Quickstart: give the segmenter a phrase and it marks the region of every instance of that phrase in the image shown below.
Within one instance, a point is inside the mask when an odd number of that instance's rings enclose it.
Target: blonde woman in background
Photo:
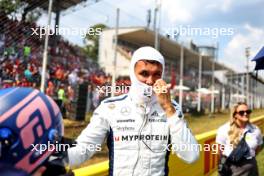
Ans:
[[[229,161],[227,166],[230,173],[225,174],[225,176],[229,175],[236,176],[258,176],[258,168],[257,163],[255,158],[256,154],[263,142],[263,138],[260,129],[255,125],[250,122],[250,117],[251,111],[246,103],[238,102],[234,107],[232,112],[232,116],[229,121],[223,125],[218,129],[216,139],[216,143],[220,144],[223,149],[219,152],[221,152],[221,157],[226,159],[237,146],[245,133],[245,140],[248,147],[250,151],[237,163],[231,163]],[[219,172],[219,175],[223,175],[223,173]]]

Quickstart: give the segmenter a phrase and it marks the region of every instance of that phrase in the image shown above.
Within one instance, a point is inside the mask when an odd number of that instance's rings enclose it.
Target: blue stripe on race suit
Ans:
[[[109,152],[109,176],[113,176],[114,162],[114,146],[113,133],[112,128],[110,128],[110,132],[109,132],[107,140],[107,144]]]
[[[172,103],[176,110],[179,118],[182,118],[183,116],[180,106],[175,102],[173,100]]]
[[[170,153],[170,151],[169,149],[166,153],[165,159],[164,174],[166,176],[170,175],[169,174],[169,169],[168,165]],[[168,144],[172,143],[171,142],[170,135],[169,137]]]
[[[124,95],[126,96],[121,97],[123,98],[111,99],[104,101],[104,103],[108,103],[118,101],[125,100],[123,99],[127,98],[128,95]]]
[[[163,175],[168,176],[169,174],[169,170],[168,163],[169,159],[170,151],[167,151],[165,161],[164,172],[165,174]]]

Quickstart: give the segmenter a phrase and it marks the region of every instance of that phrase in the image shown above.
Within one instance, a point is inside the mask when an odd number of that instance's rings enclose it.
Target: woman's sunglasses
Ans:
[[[241,116],[242,116],[246,113],[248,115],[250,115],[252,112],[252,110],[248,110],[244,111],[238,111],[237,113]]]

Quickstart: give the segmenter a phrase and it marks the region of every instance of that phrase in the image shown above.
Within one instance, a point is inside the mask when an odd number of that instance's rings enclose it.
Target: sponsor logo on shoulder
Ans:
[[[158,119],[149,119],[149,122],[167,122],[167,119],[160,118]]]
[[[131,122],[135,122],[135,120],[133,119],[120,119],[116,121],[118,122],[116,123],[124,123]]]
[[[131,109],[128,107],[122,107],[120,113],[125,116],[129,115],[131,113]]]
[[[133,131],[136,129],[133,127],[129,127],[126,126],[122,127],[117,127],[115,128],[119,131]]]
[[[151,117],[147,120],[150,122],[167,122],[167,118],[165,117],[164,119],[163,115],[161,118],[157,111],[155,111],[149,116]]]
[[[156,112],[158,111],[155,111],[150,115],[154,117],[155,116],[156,117],[160,115]]]
[[[109,109],[114,109],[115,108],[115,104],[114,103],[110,103],[108,106]]]

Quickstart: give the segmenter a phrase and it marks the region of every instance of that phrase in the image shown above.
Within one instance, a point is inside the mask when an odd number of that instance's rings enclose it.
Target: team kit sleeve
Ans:
[[[181,159],[188,163],[192,163],[196,161],[199,157],[199,154],[200,150],[198,146],[198,144],[194,136],[190,130],[187,126],[187,122],[184,119],[182,111],[180,107],[175,103],[173,103],[174,106],[176,111],[174,115],[170,117],[168,117],[168,122],[170,130],[172,149],[171,149],[174,155],[175,154]]]
[[[259,146],[263,145],[263,135],[261,134],[261,130],[257,127],[256,131],[257,141],[257,145]]]
[[[255,125],[255,129],[253,135],[254,135],[254,139],[256,140],[255,144],[256,143],[255,145],[257,146],[254,146],[255,148],[260,147],[262,147],[263,143],[263,139],[264,139],[259,128],[256,126]]]
[[[226,145],[227,139],[225,135],[225,133],[228,129],[223,128],[226,126],[220,126],[222,127],[218,128],[216,136],[216,142],[217,144]]]
[[[95,152],[101,150],[101,145],[105,139],[106,136],[109,130],[109,124],[107,120],[105,119],[104,110],[101,104],[94,112],[90,122],[88,126],[84,129],[78,137],[76,141],[77,142],[75,146],[71,148],[68,149],[68,159],[69,165],[70,167],[79,165],[87,160],[92,157]]]

